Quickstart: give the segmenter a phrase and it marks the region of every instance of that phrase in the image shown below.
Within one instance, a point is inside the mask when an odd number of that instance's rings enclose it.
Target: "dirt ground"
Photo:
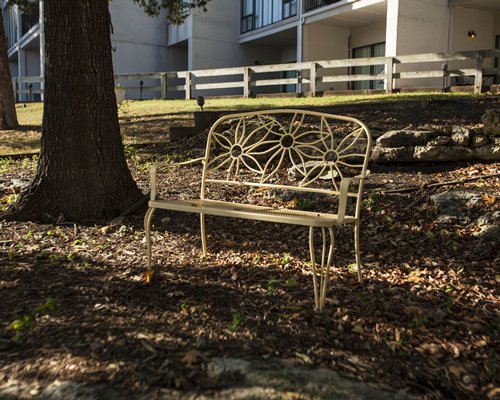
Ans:
[[[500,257],[498,238],[477,236],[480,216],[500,210],[500,180],[498,176],[433,187],[426,185],[500,173],[500,163],[372,165],[362,216],[361,244],[365,280],[358,284],[353,266],[351,228],[341,228],[336,232],[337,246],[326,311],[314,313],[306,228],[219,218],[207,218],[209,256],[200,259],[201,240],[196,216],[157,211],[153,236],[156,273],[152,284],[145,284],[145,242],[141,214],[117,221],[84,226],[67,221],[54,225],[0,221],[0,391],[14,382],[20,383],[19,398],[35,398],[55,379],[94,385],[103,384],[129,396],[138,395],[156,397],[209,395],[236,384],[234,375],[213,382],[207,374],[207,362],[214,357],[230,357],[254,360],[277,360],[309,368],[326,367],[356,381],[367,382],[394,392],[400,391],[421,399],[500,399],[499,378],[500,365],[499,310]],[[473,101],[357,106],[340,106],[330,111],[361,117],[374,132],[423,124],[458,125],[480,130],[480,117],[486,108],[498,107],[498,98]],[[176,144],[161,144],[128,150],[129,165],[139,185],[148,192],[148,166],[153,160],[162,162],[202,152],[204,133]],[[439,213],[429,196],[456,189],[477,193],[479,200],[460,209],[466,219],[454,224],[437,223]],[[162,168],[158,180],[164,183],[160,195],[176,197],[198,194],[200,167],[178,168]],[[2,207],[14,200],[16,188],[33,175],[35,162],[28,158],[0,163],[0,195]],[[290,393],[290,399],[310,398],[300,393]]]

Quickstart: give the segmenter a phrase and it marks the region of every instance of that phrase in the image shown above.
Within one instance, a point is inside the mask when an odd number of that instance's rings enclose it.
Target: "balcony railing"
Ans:
[[[342,0],[305,0],[304,3],[304,11],[306,12],[311,10],[317,8],[336,3]]]

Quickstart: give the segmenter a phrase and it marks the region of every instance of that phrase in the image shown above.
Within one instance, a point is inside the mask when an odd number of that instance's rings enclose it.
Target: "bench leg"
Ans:
[[[328,228],[330,240],[329,247],[327,244],[326,229],[322,227],[322,243],[321,264],[319,274],[319,285],[318,282],[318,275],[316,269],[316,265],[314,245],[314,228],[310,226],[309,241],[312,269],[313,269],[313,285],[315,304],[315,311],[322,311],[326,301],[327,286],[329,278],[330,267],[332,263],[332,259],[334,246],[334,239],[333,228]]]
[[[207,256],[207,245],[206,241],[205,224],[205,215],[201,213],[200,214],[200,226],[201,230],[202,250],[202,256],[205,257]]]
[[[151,226],[152,218],[154,214],[155,208],[148,208],[148,209],[145,215],[144,222],[145,233],[147,246],[147,263],[148,269],[146,279],[148,282],[152,277],[152,272],[151,247]]]
[[[358,280],[360,283],[362,280],[362,274],[361,257],[360,252],[359,231],[359,221],[357,221],[354,226],[355,246],[355,253],[357,270]]]

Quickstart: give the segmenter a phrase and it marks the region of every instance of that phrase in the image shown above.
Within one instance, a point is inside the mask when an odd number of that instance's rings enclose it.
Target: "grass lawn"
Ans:
[[[200,110],[195,100],[146,100],[144,101],[126,101],[118,108],[123,139],[125,144],[135,144],[155,141],[160,142],[168,140],[170,126],[187,126],[192,125],[192,113]],[[369,95],[338,96],[309,98],[258,98],[254,99],[226,98],[206,99],[204,110],[208,111],[221,110],[260,109],[265,108],[330,106],[334,105],[379,102],[393,102],[423,100],[472,98],[471,94],[444,94],[416,93],[414,94]],[[0,154],[14,154],[34,152],[39,151],[39,145],[43,113],[43,103],[32,103],[30,104],[20,104],[16,107],[21,128],[17,130],[0,131]]]

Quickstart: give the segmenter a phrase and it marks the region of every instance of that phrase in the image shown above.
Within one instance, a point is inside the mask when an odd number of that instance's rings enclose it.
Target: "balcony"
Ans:
[[[304,12],[307,12],[314,9],[339,2],[340,0],[305,0],[304,3]]]

